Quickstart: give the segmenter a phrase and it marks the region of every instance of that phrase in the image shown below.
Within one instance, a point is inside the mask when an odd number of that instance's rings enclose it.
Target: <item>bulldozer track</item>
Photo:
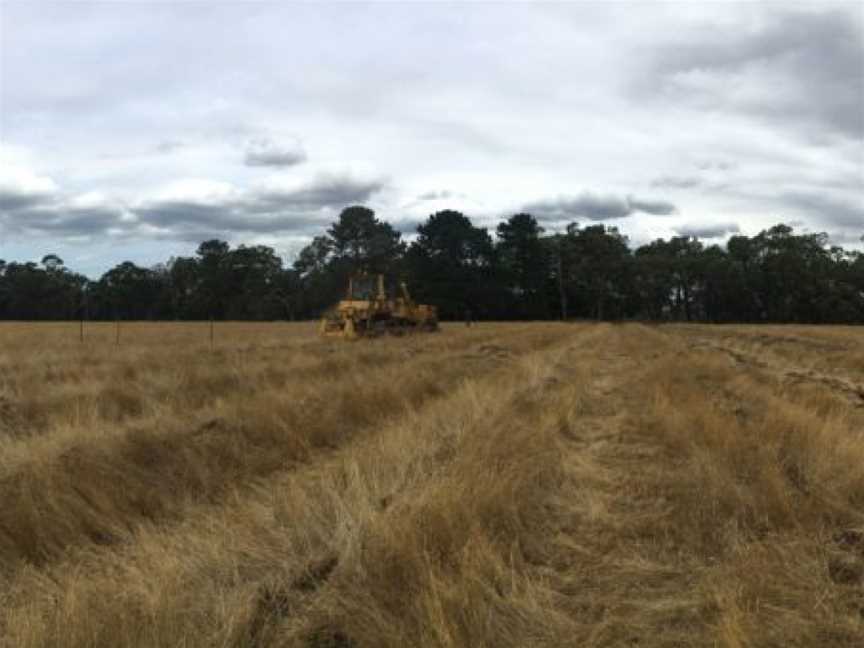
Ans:
[[[731,347],[715,342],[706,340],[690,341],[690,348],[695,350],[706,349],[724,354],[734,363],[738,365],[753,367],[771,374],[788,384],[805,383],[822,385],[846,397],[853,406],[859,408],[864,408],[864,384],[855,382],[847,377],[827,374],[813,370],[808,370],[793,368],[765,360]]]

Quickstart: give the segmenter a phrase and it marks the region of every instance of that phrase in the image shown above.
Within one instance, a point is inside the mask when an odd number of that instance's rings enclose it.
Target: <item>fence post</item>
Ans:
[[[83,287],[80,317],[79,334],[79,340],[82,345],[84,342],[84,321],[88,318],[89,310],[87,284],[85,283]]]
[[[115,319],[115,345],[118,346],[120,345],[120,323],[119,319]]]
[[[210,317],[209,336],[210,350],[213,351],[214,347],[214,320],[212,316]]]

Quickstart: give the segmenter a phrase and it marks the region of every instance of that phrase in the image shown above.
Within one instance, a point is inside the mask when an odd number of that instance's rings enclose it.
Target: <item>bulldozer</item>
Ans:
[[[400,335],[413,332],[438,330],[437,307],[429,305],[415,304],[404,282],[399,284],[401,295],[394,297],[389,297],[385,288],[385,280],[382,274],[353,276],[349,280],[345,298],[323,316],[320,325],[321,336],[353,339],[383,335]]]

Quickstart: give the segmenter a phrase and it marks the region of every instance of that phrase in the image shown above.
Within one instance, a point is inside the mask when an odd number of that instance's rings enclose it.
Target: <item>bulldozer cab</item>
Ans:
[[[386,293],[384,287],[384,278],[382,274],[374,275],[368,275],[364,274],[354,276],[349,279],[347,294],[346,299],[350,301],[369,301],[386,299]]]

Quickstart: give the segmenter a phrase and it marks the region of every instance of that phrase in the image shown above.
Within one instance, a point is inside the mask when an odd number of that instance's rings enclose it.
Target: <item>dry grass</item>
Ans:
[[[211,352],[205,324],[125,325],[116,347],[113,325],[93,326],[83,346],[71,324],[0,326],[0,644],[11,646],[296,646],[309,648],[511,646],[855,646],[864,644],[864,449],[856,385],[863,383],[864,332],[849,328],[665,327],[539,324],[452,326],[439,335],[343,344],[317,340],[308,325],[221,325]]]

